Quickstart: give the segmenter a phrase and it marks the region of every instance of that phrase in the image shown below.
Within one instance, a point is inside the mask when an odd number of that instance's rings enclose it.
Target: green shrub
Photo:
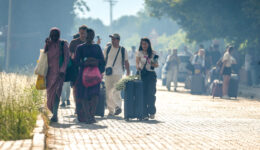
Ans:
[[[27,139],[32,137],[32,132],[35,126],[36,120],[39,113],[39,109],[43,102],[43,93],[35,89],[34,83],[35,79],[31,77],[19,75],[11,74],[0,73],[0,93],[1,91],[0,98],[0,140],[10,140]]]

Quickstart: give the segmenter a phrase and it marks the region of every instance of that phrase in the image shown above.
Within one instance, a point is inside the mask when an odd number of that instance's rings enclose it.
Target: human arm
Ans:
[[[101,73],[104,73],[105,72],[105,68],[106,64],[104,56],[100,47],[99,45],[98,48],[98,53],[97,51],[98,59],[98,66]]]
[[[63,47],[63,51],[64,59],[62,65],[60,68],[60,75],[63,76],[66,72],[67,67],[69,62],[69,49],[67,41],[66,43],[65,41]]]

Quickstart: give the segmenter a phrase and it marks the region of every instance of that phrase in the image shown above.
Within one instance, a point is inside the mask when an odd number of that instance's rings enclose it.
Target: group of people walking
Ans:
[[[223,98],[227,99],[229,98],[228,94],[229,84],[232,72],[232,68],[231,67],[237,63],[235,58],[231,55],[234,51],[234,47],[230,46],[228,46],[223,56],[221,58],[221,54],[218,49],[218,45],[215,45],[211,47],[207,51],[205,50],[203,45],[200,45],[198,51],[192,55],[191,53],[187,52],[187,49],[184,49],[184,56],[185,56],[189,57],[189,61],[183,63],[186,63],[186,69],[190,70],[190,76],[199,75],[202,77],[197,79],[203,79],[206,81],[198,82],[192,82],[194,83],[205,84],[201,86],[205,88],[207,80],[207,76],[211,79],[210,84],[211,82],[212,84],[215,79],[219,80],[223,80],[223,86],[222,90]],[[166,86],[169,92],[171,89],[171,82],[174,82],[174,91],[177,91],[178,83],[178,78],[179,68],[181,61],[179,57],[177,49],[173,49],[167,57],[164,69],[167,71],[166,76]],[[210,70],[214,70],[214,73],[217,72],[215,77],[210,76],[210,75],[212,71]],[[195,80],[197,78],[188,78],[187,76],[186,80],[192,79]],[[195,86],[200,87],[200,85],[192,85]]]
[[[48,108],[53,114],[51,121],[56,123],[58,120],[58,110],[62,89],[68,89],[67,77],[70,76],[70,84],[73,89],[73,95],[76,105],[76,110],[78,121],[87,123],[88,124],[96,123],[95,116],[96,108],[98,103],[100,90],[100,82],[96,82],[99,73],[102,77],[104,76],[106,91],[106,102],[109,113],[108,115],[119,115],[122,111],[122,101],[120,91],[116,91],[115,86],[118,81],[122,78],[125,73],[128,77],[130,74],[130,65],[133,66],[133,64],[129,64],[127,51],[124,47],[120,45],[120,35],[116,34],[110,35],[111,43],[107,44],[106,48],[102,51],[101,47],[93,42],[95,35],[94,30],[87,27],[84,25],[79,28],[78,36],[68,44],[68,42],[61,40],[60,37],[61,31],[57,28],[52,28],[49,36],[46,40],[45,48],[45,53],[47,53],[48,59],[48,72],[46,77],[47,97],[47,104]],[[136,54],[136,62],[135,64],[137,71],[141,72],[141,80],[143,81],[144,109],[145,114],[144,119],[155,118],[156,109],[155,105],[156,97],[155,98],[157,77],[154,69],[158,67],[158,56],[152,48],[150,40],[147,38],[142,38],[140,44],[139,50]],[[65,93],[62,99],[62,106],[65,106],[66,100],[68,106],[70,103],[69,98]],[[86,75],[87,68],[98,68],[98,71],[91,72]],[[90,86],[86,86],[85,82],[92,82],[96,84]],[[94,72],[98,75],[96,77],[92,77]],[[71,69],[67,69],[69,65]]]

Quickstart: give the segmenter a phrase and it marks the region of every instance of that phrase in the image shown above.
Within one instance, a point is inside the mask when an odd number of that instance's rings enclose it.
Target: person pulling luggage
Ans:
[[[232,71],[231,68],[232,64],[236,64],[236,60],[232,56],[232,52],[234,51],[234,47],[230,46],[229,46],[222,59],[222,63],[223,63],[222,65],[221,72],[220,72],[223,76],[223,98],[225,99],[229,99],[230,97],[228,95],[228,91],[230,79]]]
[[[159,56],[152,49],[150,40],[147,38],[142,38],[140,43],[139,50],[136,55],[136,66],[137,70],[141,73],[141,80],[143,81],[143,85],[144,109],[144,119],[146,120],[150,118],[150,119],[154,119],[155,118],[156,108],[155,104],[156,98],[155,93],[156,95],[156,86],[157,78],[156,73],[154,69],[158,67],[158,60]]]

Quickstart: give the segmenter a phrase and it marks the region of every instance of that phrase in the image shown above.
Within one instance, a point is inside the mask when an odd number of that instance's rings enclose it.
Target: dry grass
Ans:
[[[43,103],[43,93],[35,89],[35,78],[31,76],[20,75],[16,74],[9,74],[0,72],[0,140],[14,140],[31,138],[32,135],[32,131],[34,128],[37,117],[39,113],[39,109]]]

